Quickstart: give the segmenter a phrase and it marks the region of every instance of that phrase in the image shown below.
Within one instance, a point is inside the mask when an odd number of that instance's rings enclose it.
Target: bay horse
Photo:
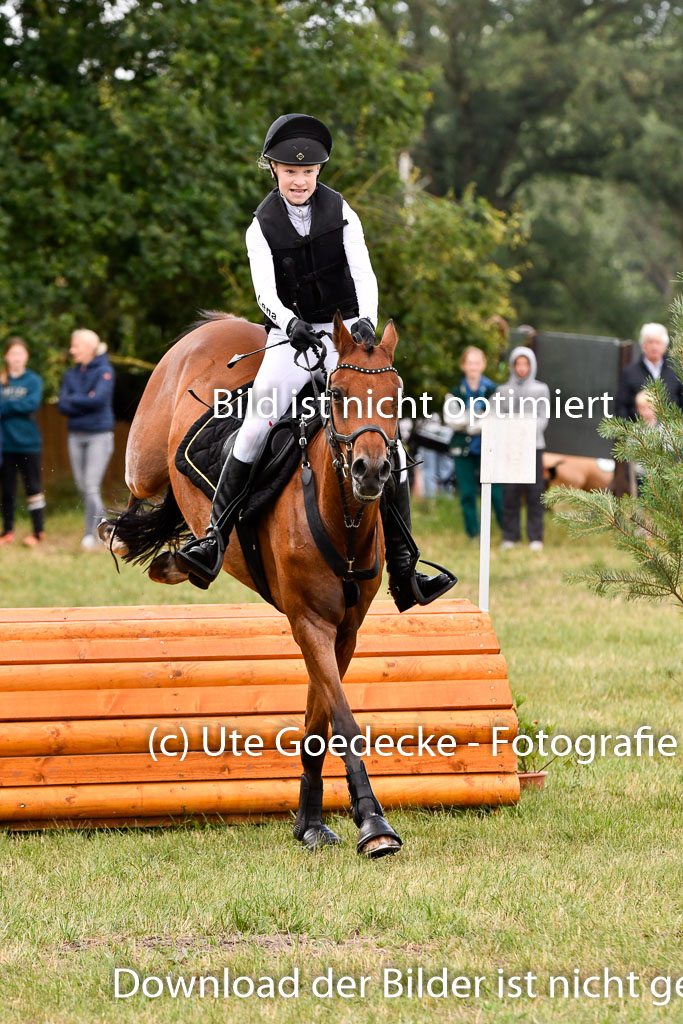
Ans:
[[[309,527],[302,486],[303,463],[259,521],[258,534],[265,573],[274,603],[287,617],[309,673],[302,759],[303,772],[294,835],[308,850],[341,841],[322,821],[322,770],[329,730],[346,740],[345,764],[353,818],[359,829],[357,853],[374,858],[397,852],[402,842],[387,821],[371,787],[363,761],[350,748],[351,740],[360,733],[341,685],[355,649],[357,632],[380,585],[385,546],[378,503],[391,472],[390,454],[396,443],[400,379],[392,363],[398,335],[389,320],[378,345],[356,344],[337,313],[332,340],[339,356],[337,368],[329,374],[327,394],[331,411],[325,427],[308,443],[307,460],[312,471],[320,517],[337,553],[355,553],[357,603],[346,602],[345,585],[318,550]],[[160,550],[182,523],[201,537],[209,521],[210,501],[175,466],[176,449],[199,414],[195,395],[213,403],[214,388],[236,389],[254,378],[262,357],[252,352],[232,370],[225,370],[229,359],[265,345],[264,328],[227,314],[214,312],[184,335],[167,351],[151,375],[132,424],[126,452],[126,482],[131,494],[126,510],[103,523],[99,535],[129,562],[156,554],[148,570],[153,581],[174,584],[188,579],[176,564],[173,548]],[[244,584],[256,590],[234,531],[224,557],[223,569]],[[312,745],[323,752],[315,755],[303,750],[308,737],[322,737]],[[372,400],[372,416],[360,417],[359,408],[367,411],[369,396]],[[151,504],[145,500],[160,495],[166,489],[165,500]]]

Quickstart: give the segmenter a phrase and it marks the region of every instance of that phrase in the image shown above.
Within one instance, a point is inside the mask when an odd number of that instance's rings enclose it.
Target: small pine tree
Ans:
[[[608,491],[593,490],[589,492],[563,487],[553,488],[544,496],[545,506],[555,509],[555,518],[567,524],[571,536],[609,533],[616,547],[629,553],[636,567],[629,571],[611,569],[597,563],[586,569],[565,574],[568,582],[582,583],[601,596],[623,596],[628,600],[661,600],[671,596],[683,606],[683,412],[671,402],[663,382],[658,380],[645,386],[656,416],[657,425],[650,425],[643,420],[604,419],[598,428],[600,435],[613,441],[615,459],[640,464],[643,474],[640,494],[618,498]],[[678,379],[683,383],[683,300],[678,299],[673,306],[674,330],[668,353]]]

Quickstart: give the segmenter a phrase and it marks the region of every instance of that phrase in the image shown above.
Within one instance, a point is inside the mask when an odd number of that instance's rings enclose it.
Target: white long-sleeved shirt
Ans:
[[[359,217],[344,200],[341,213],[346,222],[342,237],[347,260],[354,284],[359,308],[359,318],[367,317],[373,324],[377,324],[378,306],[378,288]],[[262,311],[283,330],[296,314],[282,303],[277,293],[272,252],[256,217],[245,234],[252,278],[258,304]],[[298,234],[303,236],[309,234],[311,221],[311,204],[293,205],[282,197],[290,220]]]

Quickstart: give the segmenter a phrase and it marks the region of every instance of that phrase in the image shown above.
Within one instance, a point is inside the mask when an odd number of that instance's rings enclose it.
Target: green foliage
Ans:
[[[635,570],[611,570],[599,564],[566,575],[569,581],[585,583],[598,594],[608,596],[622,595],[628,600],[644,599],[659,600],[671,596],[683,606],[683,412],[670,401],[662,381],[658,380],[647,385],[645,389],[652,401],[658,424],[651,426],[641,419],[632,421],[619,419],[603,420],[599,429],[601,435],[614,441],[614,453],[617,460],[634,462],[642,466],[643,478],[638,496],[626,495],[620,498],[606,491],[585,492],[559,487],[546,493],[545,504],[556,509],[556,518],[565,523],[574,537],[608,532],[617,548],[627,552],[635,563]],[[676,331],[672,346],[672,360],[679,379],[683,381],[683,303],[679,300],[675,309]]]
[[[395,46],[369,23],[352,22],[347,15],[352,4],[280,3],[262,0],[246,5],[236,0],[178,0],[164,5],[144,0],[113,21],[106,0],[73,0],[68,4],[18,0],[16,23],[3,18],[0,52],[0,141],[4,153],[0,173],[0,241],[7,256],[0,268],[0,332],[19,331],[27,335],[43,365],[57,359],[74,325],[93,325],[118,353],[154,360],[201,307],[225,306],[237,313],[258,316],[245,254],[244,232],[270,180],[255,167],[265,129],[281,109],[312,109],[329,120],[334,131],[336,167],[346,166],[343,187],[367,179],[377,166],[393,166],[395,150],[414,136],[426,95],[419,76],[399,70]],[[379,100],[391,95],[391,109]]]
[[[255,166],[269,121],[285,109],[310,111],[328,121],[335,137],[333,158],[323,177],[357,205],[366,225],[373,261],[380,279],[383,316],[394,316],[405,341],[400,352],[414,351],[406,372],[421,391],[420,363],[428,364],[429,381],[444,390],[452,382],[453,352],[466,343],[492,344],[483,323],[493,312],[509,312],[508,291],[515,272],[502,273],[493,261],[498,247],[508,243],[517,230],[471,194],[458,204],[418,194],[408,219],[396,167],[397,154],[415,139],[428,98],[424,73],[404,69],[400,47],[355,0],[340,2],[255,0],[248,5],[238,0],[175,0],[165,4],[141,0],[117,17],[108,0],[17,0],[18,22],[2,16],[0,51],[0,242],[8,255],[0,267],[0,334],[24,333],[53,392],[61,372],[68,335],[76,325],[94,326],[121,360],[156,362],[169,342],[203,308],[220,307],[259,321],[243,239],[254,209],[270,187],[270,177]]]
[[[522,708],[527,700],[525,695],[513,692],[513,701],[518,721],[518,727],[517,734],[527,736],[533,741],[533,748],[528,755],[518,754],[519,769],[523,772],[534,772],[543,770],[556,759],[557,755],[542,757],[539,751],[539,734],[543,732],[546,752],[548,748],[549,738],[553,736],[556,727],[554,723],[545,723],[536,718],[529,718],[527,710]]]
[[[361,213],[379,281],[381,314],[395,318],[400,340],[397,359],[407,393],[416,395],[425,390],[440,403],[447,390],[460,380],[459,360],[465,345],[477,345],[489,354],[489,367],[495,367],[504,342],[499,331],[487,322],[495,314],[508,318],[512,315],[509,294],[511,282],[518,279],[517,270],[503,270],[494,258],[501,249],[514,249],[522,243],[517,217],[504,215],[469,188],[457,203],[452,197],[437,198],[421,191],[410,192],[408,202],[402,204],[400,192],[392,196],[372,195],[367,189],[360,194],[356,205]]]
[[[683,167],[680,160],[683,118],[683,9],[659,0],[589,3],[579,0],[413,0],[409,4],[377,0],[372,5],[383,23],[403,44],[406,67],[429,73],[434,100],[426,112],[423,133],[413,152],[434,193],[461,195],[472,181],[480,194],[502,209],[521,202],[530,236],[529,269],[512,294],[523,318],[539,327],[630,336],[645,319],[662,320],[675,293],[671,284],[682,258],[680,200],[683,189]]]

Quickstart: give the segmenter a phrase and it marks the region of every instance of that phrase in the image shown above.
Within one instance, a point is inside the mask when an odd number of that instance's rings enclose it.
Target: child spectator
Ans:
[[[42,439],[34,415],[41,403],[43,387],[41,378],[27,367],[29,355],[25,341],[17,336],[9,339],[5,349],[5,367],[0,375],[0,419],[2,423],[3,453],[1,474],[2,496],[3,532],[0,536],[0,545],[4,546],[14,541],[14,525],[16,501],[17,475],[22,476],[33,532],[23,540],[26,546],[36,546],[44,537],[44,519],[45,499],[42,492],[41,465]]]
[[[464,408],[463,412],[449,413],[448,396],[444,405],[444,421],[454,430],[450,445],[466,532],[469,538],[478,538],[480,531],[478,500],[480,489],[481,445],[481,419],[473,417],[472,412],[480,416],[485,411],[485,403],[476,399],[488,399],[496,390],[496,385],[484,375],[487,355],[477,346],[467,346],[459,362],[463,375],[459,385],[448,393],[460,398]],[[492,503],[497,523],[502,524],[502,497],[500,485],[496,484],[492,486]]]
[[[544,488],[542,458],[545,445],[544,431],[547,426],[550,396],[548,386],[536,379],[537,363],[535,353],[529,347],[521,346],[513,349],[509,358],[510,378],[498,390],[503,397],[500,403],[500,412],[505,415],[522,412],[529,415],[536,411],[536,478],[534,484],[503,484],[503,539],[501,547],[505,549],[514,547],[521,537],[520,521],[522,497],[525,498],[527,510],[526,528],[531,550],[540,552],[543,548],[543,506],[541,500]],[[522,406],[522,399],[528,399]]]
[[[643,419],[651,429],[659,429],[651,397],[644,389],[635,394],[634,405],[637,416]],[[645,472],[644,467],[639,463],[633,463],[636,480],[637,493],[640,493]]]

